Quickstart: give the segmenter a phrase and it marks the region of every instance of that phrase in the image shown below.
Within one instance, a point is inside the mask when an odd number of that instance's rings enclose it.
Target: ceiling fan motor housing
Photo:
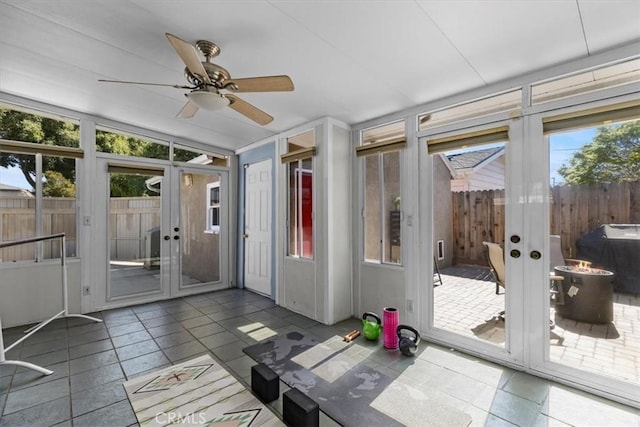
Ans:
[[[226,80],[230,79],[230,75],[228,71],[224,68],[216,64],[209,62],[202,62],[202,64],[209,77],[211,81],[216,87],[221,88],[223,87]],[[202,85],[203,81],[199,76],[193,74],[185,67],[185,76],[188,82],[194,86],[198,86]]]

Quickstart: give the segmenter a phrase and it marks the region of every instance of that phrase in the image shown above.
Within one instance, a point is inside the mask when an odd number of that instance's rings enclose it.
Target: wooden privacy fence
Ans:
[[[131,198],[111,198],[110,203],[110,212],[109,219],[111,259],[127,260],[143,258],[146,250],[146,237],[149,230],[160,225],[160,197],[133,197]],[[34,237],[36,228],[35,215],[35,198],[0,198],[0,241],[11,241]],[[76,241],[77,225],[76,220],[76,198],[43,198],[43,235],[66,232],[67,248],[67,256],[77,256]],[[0,261],[5,262],[31,260],[35,259],[35,243],[0,249]],[[58,245],[46,241],[43,245],[43,259],[60,257]]]
[[[582,235],[595,229],[602,224],[640,224],[640,181],[608,184],[552,186],[550,194],[550,234],[561,235],[563,253],[566,258],[577,256],[576,242]],[[460,264],[487,265],[482,241],[491,241],[504,245],[505,236],[504,231],[505,215],[504,190],[458,192],[452,193],[452,233],[454,240],[453,263]]]

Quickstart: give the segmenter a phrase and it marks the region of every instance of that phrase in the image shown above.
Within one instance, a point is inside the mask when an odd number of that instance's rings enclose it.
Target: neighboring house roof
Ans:
[[[502,154],[504,147],[494,147],[492,148],[484,149],[449,155],[446,156],[451,166],[454,170],[471,169],[476,167],[495,156],[497,158],[497,154]]]
[[[0,183],[0,195],[4,197],[22,197],[29,198],[34,197],[32,193],[22,188],[8,185]]]

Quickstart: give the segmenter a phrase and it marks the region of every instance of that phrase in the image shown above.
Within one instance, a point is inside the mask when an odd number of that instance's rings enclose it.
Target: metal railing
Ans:
[[[5,354],[54,320],[63,317],[76,317],[83,318],[97,322],[101,322],[103,320],[81,314],[69,314],[68,309],[67,265],[66,262],[66,242],[65,233],[60,233],[47,236],[36,237],[13,241],[0,243],[0,249],[7,247],[30,243],[56,239],[60,239],[61,269],[61,276],[63,296],[63,310],[51,317],[24,331],[26,335],[17,340],[9,346],[5,348],[3,339],[1,317],[0,318],[0,365],[6,364],[20,366],[31,369],[46,375],[51,375],[53,371],[31,363],[17,360],[6,360]]]

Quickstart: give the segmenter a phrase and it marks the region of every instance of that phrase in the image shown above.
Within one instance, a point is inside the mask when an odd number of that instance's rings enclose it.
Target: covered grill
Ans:
[[[577,266],[558,266],[554,268],[556,274],[563,277],[562,286],[564,304],[556,304],[556,310],[562,317],[590,323],[605,323],[613,321],[613,282],[614,274],[606,270]]]
[[[580,237],[576,243],[579,258],[591,261],[593,265],[612,271],[615,275],[614,282],[614,288],[616,292],[640,294],[640,224],[607,224],[599,227],[595,230]]]

